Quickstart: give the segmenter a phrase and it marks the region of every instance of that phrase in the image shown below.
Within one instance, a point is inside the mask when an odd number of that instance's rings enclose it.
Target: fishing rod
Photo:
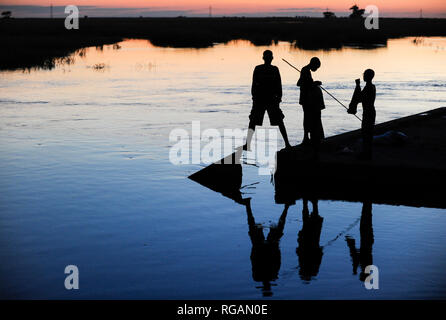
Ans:
[[[331,97],[347,110],[349,109],[341,102],[335,97],[324,88],[321,86],[319,87],[323,90]],[[290,66],[296,70],[300,73],[301,71],[286,60],[282,58],[282,60],[288,64]],[[362,119],[355,114],[354,115],[358,120],[362,122]]]

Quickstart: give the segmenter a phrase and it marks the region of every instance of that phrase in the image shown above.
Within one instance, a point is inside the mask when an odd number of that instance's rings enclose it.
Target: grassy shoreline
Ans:
[[[82,48],[116,43],[125,38],[149,39],[156,46],[203,48],[212,46],[216,43],[224,43],[237,39],[249,40],[256,45],[267,45],[279,41],[288,41],[303,49],[339,49],[346,45],[357,45],[365,47],[372,47],[378,45],[386,45],[388,39],[410,36],[446,36],[446,19],[380,18],[378,30],[366,30],[363,20],[343,18],[329,19],[315,18],[180,18],[80,18],[79,30],[66,30],[63,18],[48,19],[33,18],[23,19],[0,19],[0,33],[3,44],[0,54],[0,70],[9,70],[39,68],[51,69],[57,61]]]

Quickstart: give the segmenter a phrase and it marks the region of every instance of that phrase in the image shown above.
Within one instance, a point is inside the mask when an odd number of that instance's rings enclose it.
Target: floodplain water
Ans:
[[[446,105],[446,38],[404,38],[389,41],[387,46],[373,49],[349,48],[327,51],[303,51],[284,41],[269,47],[256,46],[240,40],[203,49],[159,48],[144,40],[126,40],[117,45],[81,50],[50,70],[0,72],[0,297],[42,299],[272,299],[417,299],[446,297],[446,210],[372,204],[372,224],[368,226],[367,256],[379,269],[379,290],[367,290],[360,278],[361,266],[355,266],[355,255],[361,255],[360,220],[363,204],[338,201],[319,201],[319,215],[323,218],[319,246],[321,261],[307,261],[311,266],[310,276],[301,271],[305,258],[299,255],[298,233],[303,228],[301,200],[289,208],[280,244],[279,267],[276,278],[266,283],[258,281],[258,266],[251,261],[252,249],[245,207],[188,179],[189,175],[204,167],[200,164],[173,165],[169,160],[170,132],[178,127],[191,132],[192,121],[199,121],[202,129],[246,129],[251,103],[250,88],[253,68],[260,63],[263,50],[271,49],[281,73],[284,93],[281,105],[292,145],[299,143],[302,137],[302,110],[298,104],[297,73],[281,61],[283,57],[300,68],[313,56],[321,58],[322,66],[313,76],[346,105],[353,92],[355,81],[367,67],[375,69],[377,123]],[[250,198],[255,222],[264,227],[265,236],[280,217],[284,207],[274,202],[274,188],[268,175],[259,175],[256,167],[243,165],[243,195]],[[360,123],[329,97],[325,96],[326,108],[323,112],[323,123],[328,136],[359,128]],[[68,264],[79,267],[79,290],[66,290],[64,269]]]

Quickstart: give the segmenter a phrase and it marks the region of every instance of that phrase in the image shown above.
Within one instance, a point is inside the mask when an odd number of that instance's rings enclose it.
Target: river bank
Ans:
[[[64,26],[64,19],[4,19],[0,21],[0,31],[3,47],[0,51],[0,70],[8,70],[38,68],[51,69],[66,56],[82,48],[116,43],[126,38],[149,39],[155,46],[185,48],[200,48],[211,47],[216,43],[226,43],[232,40],[241,39],[248,40],[257,45],[268,45],[280,41],[289,41],[299,48],[306,49],[339,49],[345,46],[356,46],[368,48],[387,45],[387,39],[411,36],[446,36],[446,19],[429,19],[383,18],[379,20],[379,30],[367,30],[362,19],[337,18],[333,19],[311,18],[191,18],[180,17],[176,18],[80,18],[78,30],[67,30]]]

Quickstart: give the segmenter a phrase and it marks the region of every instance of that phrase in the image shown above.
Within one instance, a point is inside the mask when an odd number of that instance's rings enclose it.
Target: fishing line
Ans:
[[[325,245],[319,246],[323,249],[327,248],[330,246],[337,240],[343,236],[360,222],[360,217],[357,218],[357,219],[340,232],[332,239],[328,241]],[[291,269],[287,270],[283,270],[283,272],[281,272],[281,278],[284,279],[289,279],[295,272],[295,271],[300,269],[300,265],[296,266]]]

